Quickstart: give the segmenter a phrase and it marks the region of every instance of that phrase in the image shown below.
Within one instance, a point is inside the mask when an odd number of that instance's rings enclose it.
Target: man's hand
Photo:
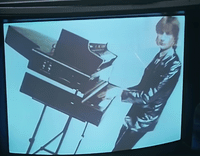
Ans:
[[[110,100],[108,99],[112,99],[117,96],[121,95],[122,91],[122,89],[120,88],[113,88],[111,89],[110,89],[106,91],[104,91],[97,95],[98,98],[106,99]]]

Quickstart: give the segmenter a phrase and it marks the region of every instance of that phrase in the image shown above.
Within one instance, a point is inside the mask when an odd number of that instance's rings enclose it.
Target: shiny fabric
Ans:
[[[178,57],[176,53],[172,49],[164,56],[159,58],[161,51],[156,55],[152,61],[146,68],[140,83],[136,86],[129,88],[123,92],[121,97],[123,102],[128,102],[133,104],[125,119],[126,125],[130,129],[136,132],[142,132],[142,133],[150,131],[154,129],[156,124],[167,101],[174,89],[177,83],[179,76],[180,76],[181,64]]]
[[[159,57],[161,52],[158,53],[147,67],[140,82],[137,86],[132,87],[127,90],[124,90],[121,97],[123,102],[128,102],[133,104],[126,117],[125,118],[125,123],[121,129],[114,148],[113,151],[116,151],[130,149],[149,131],[152,131],[155,127],[157,123],[163,109],[167,101],[174,89],[178,81],[180,75],[181,65],[178,57],[176,53],[171,49],[165,56]]]
[[[120,131],[120,133],[117,140],[114,148],[113,151],[117,151],[130,149],[136,144],[138,140],[146,134],[145,131],[143,134],[142,132],[140,133],[133,131],[125,126],[126,125],[123,125]]]

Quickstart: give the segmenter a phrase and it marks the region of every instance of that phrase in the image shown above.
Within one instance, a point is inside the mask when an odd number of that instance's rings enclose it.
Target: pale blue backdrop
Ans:
[[[128,87],[136,85],[141,79],[144,69],[153,58],[159,50],[155,42],[156,38],[155,25],[162,17],[139,17],[133,18],[128,18],[103,19],[81,20],[69,20],[63,21],[41,22],[12,23],[4,24],[4,36],[6,36],[8,26],[11,25],[32,29],[58,40],[61,30],[65,29],[85,38],[94,43],[108,43],[108,49],[112,52],[119,56],[114,63],[110,78],[110,82],[121,87],[122,89]],[[32,98],[20,92],[19,91],[25,72],[28,72],[45,79],[44,77],[32,71],[27,68],[28,61],[5,43],[6,84],[7,90],[8,130],[9,128],[9,149],[11,153],[25,153],[29,145],[29,139],[32,135],[43,108],[43,104],[33,100]],[[183,74],[184,38],[184,26],[185,20],[183,16],[178,16],[180,24],[180,31],[177,51],[182,65],[181,75],[178,83],[166,106],[154,131],[148,133],[138,142],[134,148],[140,148],[174,141],[180,139],[181,133],[182,94]],[[98,127],[89,124],[84,138],[76,154],[88,153],[111,152],[113,148],[125,116],[132,104],[120,102],[120,96],[117,96],[107,111],[102,121]],[[40,128],[34,145],[31,152],[33,152],[61,131],[68,117],[69,116],[48,107]],[[73,154],[80,139],[85,123],[73,118],[69,130],[61,147],[59,154]],[[54,150],[57,144],[56,140],[53,144],[49,145],[49,149]],[[63,87],[61,84],[56,83],[54,84]]]

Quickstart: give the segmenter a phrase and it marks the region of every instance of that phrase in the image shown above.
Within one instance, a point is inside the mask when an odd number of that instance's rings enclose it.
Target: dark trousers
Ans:
[[[124,125],[123,125],[121,129],[118,137],[114,148],[113,151],[125,150],[132,149],[132,147],[147,133],[145,132],[136,132],[128,128]]]

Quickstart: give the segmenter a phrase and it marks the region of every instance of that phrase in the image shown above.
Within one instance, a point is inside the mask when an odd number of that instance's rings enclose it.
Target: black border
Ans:
[[[184,75],[183,98],[182,131],[181,140],[175,142],[157,146],[140,149],[124,151],[110,153],[98,154],[94,154],[97,155],[148,155],[152,154],[156,155],[173,154],[185,154],[193,152],[191,149],[192,134],[193,116],[195,108],[200,101],[199,94],[200,85],[199,84],[200,73],[198,70],[199,66],[199,62],[200,36],[199,38],[200,30],[200,16],[199,18],[200,10],[200,5],[193,6],[175,7],[162,8],[142,9],[134,9],[130,7],[124,6],[124,4],[117,4],[118,7],[106,5],[97,6],[99,5],[92,6],[86,5],[80,6],[82,5],[74,6],[73,5],[67,6],[54,6],[56,7],[50,5],[46,6],[41,5],[37,6],[32,6],[18,7],[0,7],[0,19],[1,23],[0,28],[0,52],[1,50],[0,59],[0,72],[1,70],[0,79],[0,155],[21,155],[19,154],[10,154],[8,147],[8,135],[7,118],[6,95],[5,72],[4,47],[3,30],[3,23],[16,21],[20,22],[25,21],[44,21],[49,20],[76,19],[109,18],[134,16],[138,17],[145,16],[168,15],[176,15],[184,12],[186,18],[185,33],[185,44],[184,67]],[[59,9],[63,8],[63,11]]]

